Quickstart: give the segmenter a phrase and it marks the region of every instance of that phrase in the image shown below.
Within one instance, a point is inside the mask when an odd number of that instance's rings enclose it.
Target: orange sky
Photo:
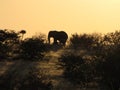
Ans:
[[[66,31],[69,35],[77,32],[78,33],[86,33],[103,32],[101,33],[109,32],[117,30],[120,30],[120,0],[0,0],[0,29],[10,29],[18,31],[22,29],[26,30],[27,32],[27,36],[35,35],[37,33],[41,32],[46,34],[50,31],[48,30],[62,30]]]

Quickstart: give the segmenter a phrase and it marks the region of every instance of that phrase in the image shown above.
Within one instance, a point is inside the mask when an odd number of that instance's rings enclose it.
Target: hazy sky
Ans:
[[[0,29],[10,29],[18,31],[22,29],[26,30],[28,36],[33,35],[40,32],[47,34],[49,30],[63,30],[69,33],[70,34],[77,33],[75,32],[80,33],[86,32],[84,33],[99,32],[109,32],[117,30],[120,30],[120,0],[0,0]]]

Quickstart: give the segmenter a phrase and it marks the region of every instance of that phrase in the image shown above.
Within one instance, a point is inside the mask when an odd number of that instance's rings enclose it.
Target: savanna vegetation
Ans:
[[[120,31],[117,31],[105,34],[94,33],[92,34],[78,34],[76,33],[70,36],[68,42],[67,46],[62,46],[58,43],[53,45],[48,43],[47,42],[46,36],[43,34],[39,34],[38,36],[34,36],[29,38],[24,38],[25,33],[28,33],[24,30],[22,30],[18,32],[16,32],[12,30],[0,30],[0,90],[52,90],[50,89],[57,90],[61,90],[61,89],[65,90],[69,88],[66,88],[71,86],[73,87],[68,89],[73,90],[82,90],[84,87],[84,90],[97,90],[119,90],[120,88]],[[56,74],[56,72],[51,72],[50,69],[55,69],[58,71],[62,70],[60,75]],[[57,84],[55,84],[55,79],[61,82]],[[55,65],[47,68],[45,65]],[[71,83],[67,86],[66,82],[67,82]],[[53,73],[49,75],[47,73]],[[46,68],[48,69],[46,72]],[[61,81],[58,79],[62,79]]]

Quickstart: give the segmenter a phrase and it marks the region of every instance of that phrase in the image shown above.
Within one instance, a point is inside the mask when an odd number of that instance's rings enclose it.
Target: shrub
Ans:
[[[12,30],[8,30],[6,29],[4,30],[0,30],[0,58],[2,59],[10,57],[12,57],[14,53],[12,52],[14,52],[16,48],[15,48],[19,43],[19,38],[20,40],[19,35],[19,34]]]
[[[70,39],[70,46],[71,46],[76,49],[78,48],[87,49],[89,50],[90,49],[96,48],[97,46],[97,44],[98,46],[102,38],[101,34],[98,34],[94,33],[92,34],[83,34],[77,35],[79,34],[73,34],[71,38]]]
[[[42,59],[44,55],[43,53],[46,49],[46,47],[44,43],[44,39],[40,38],[36,38],[32,37],[34,38],[29,38],[24,40],[21,44],[21,49],[22,53],[21,51],[21,57],[24,59],[28,59],[33,60],[38,59]]]
[[[88,82],[89,83],[93,78],[93,70],[91,64],[91,62],[89,62],[84,58],[79,55],[76,55],[72,53],[68,53],[61,55],[61,58],[59,60],[60,64],[64,69],[64,74],[63,72],[64,77],[70,81],[71,82],[75,84],[80,84],[82,86],[86,86]]]
[[[100,51],[99,49],[97,53],[94,54],[97,56],[96,61],[96,72],[98,76],[95,77],[99,77],[99,81],[98,79],[100,85],[105,88],[109,88],[109,90],[119,90],[120,86],[120,76],[119,78],[120,74],[120,41],[119,43],[120,37],[120,33],[119,31],[115,31],[117,32],[111,33],[106,34],[103,38],[102,45],[101,43],[102,47]]]

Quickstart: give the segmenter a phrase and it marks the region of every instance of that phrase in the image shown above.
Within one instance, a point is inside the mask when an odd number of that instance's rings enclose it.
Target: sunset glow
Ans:
[[[120,30],[120,0],[0,0],[0,29],[10,29],[18,31],[23,29],[27,31],[27,36],[30,36],[40,32],[47,34],[49,30],[63,30],[67,32],[68,32],[69,35],[77,32],[78,33],[91,33],[98,32],[102,33],[111,32],[116,30]]]

